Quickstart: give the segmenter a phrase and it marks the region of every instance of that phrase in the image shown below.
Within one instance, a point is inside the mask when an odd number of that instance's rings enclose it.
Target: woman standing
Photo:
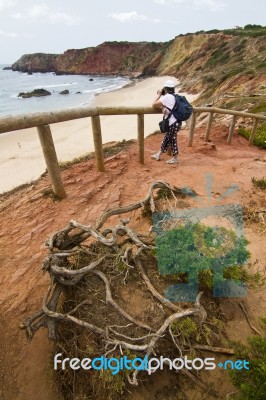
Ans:
[[[169,164],[174,164],[178,163],[178,156],[177,133],[181,127],[181,122],[177,121],[172,114],[169,119],[169,128],[164,137],[162,142],[160,151],[151,156],[154,159],[158,161],[160,160],[161,154],[166,152],[169,145],[171,148],[173,158],[165,162]],[[164,88],[156,93],[158,96],[151,106],[162,109],[164,114],[164,118],[168,117],[175,104],[175,86],[173,80],[167,80],[164,84]]]

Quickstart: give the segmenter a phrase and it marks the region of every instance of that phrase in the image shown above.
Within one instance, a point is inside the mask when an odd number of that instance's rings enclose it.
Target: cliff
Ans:
[[[141,42],[136,43],[124,42],[106,42],[96,47],[90,47],[82,49],[73,49],[65,51],[63,54],[59,55],[39,53],[23,56],[11,66],[13,71],[27,72],[30,70],[33,72],[49,72],[54,71],[58,74],[89,74],[134,76],[142,74],[146,66],[152,64],[155,73],[160,62],[163,52],[163,50],[169,46],[169,43]]]
[[[259,94],[266,94],[264,82],[266,77],[266,56],[265,35],[256,37],[248,36],[237,36],[220,33],[215,34],[208,34],[192,35],[181,37],[177,37],[164,56],[158,70],[158,75],[168,74],[176,76],[182,80],[183,89],[192,92],[202,93],[201,99],[226,94],[240,94],[244,95]]]
[[[56,71],[57,68],[56,61],[59,55],[55,54],[33,53],[35,54],[26,54],[22,56],[19,60],[12,64],[11,68],[13,71],[28,72],[52,72]]]
[[[93,74],[112,75],[125,75],[134,76],[142,74],[146,65],[156,62],[156,58],[159,60],[164,48],[168,46],[168,44],[158,43],[153,42],[149,43],[145,42],[134,43],[124,42],[106,42],[94,48],[88,48],[80,50],[69,50],[58,57],[56,61],[57,65],[57,73]]]
[[[29,70],[41,72],[54,71],[58,74],[82,74],[117,75],[135,77],[139,76],[172,75],[181,80],[182,90],[201,94],[199,102],[208,101],[225,94],[236,95],[243,94],[248,96],[253,94],[266,95],[266,87],[264,83],[266,79],[266,48],[265,44],[266,28],[248,25],[244,28],[221,31],[198,32],[194,34],[180,35],[168,42],[163,43],[147,42],[106,42],[96,47],[68,50],[60,55],[38,53],[30,55],[25,55],[12,65],[12,69],[25,72]]]

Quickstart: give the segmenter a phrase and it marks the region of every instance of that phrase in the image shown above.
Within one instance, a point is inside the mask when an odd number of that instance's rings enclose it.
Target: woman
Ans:
[[[154,159],[158,161],[160,160],[161,154],[166,152],[169,145],[170,145],[173,157],[169,160],[165,162],[169,164],[174,164],[178,163],[177,155],[178,157],[177,133],[181,127],[181,122],[178,122],[172,114],[169,119],[169,130],[165,134],[163,141],[162,140],[161,148],[159,152],[151,156]],[[158,96],[152,105],[154,107],[162,109],[164,114],[164,119],[168,117],[175,104],[175,95],[174,97],[175,90],[175,86],[173,80],[167,80],[164,84],[164,88],[156,93]]]

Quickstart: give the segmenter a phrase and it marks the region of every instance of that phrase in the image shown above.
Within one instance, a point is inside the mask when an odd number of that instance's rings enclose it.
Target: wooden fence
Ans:
[[[0,118],[0,134],[3,133],[21,130],[28,128],[37,127],[37,130],[49,175],[54,193],[59,198],[64,198],[66,194],[62,180],[56,152],[53,140],[51,133],[50,124],[83,118],[91,117],[92,128],[95,151],[96,165],[98,171],[104,172],[104,160],[100,116],[113,115],[137,115],[138,123],[138,142],[139,152],[138,156],[140,164],[144,164],[144,114],[159,114],[161,111],[151,107],[93,107],[91,108],[78,108],[52,112],[47,112],[14,116],[9,116]],[[194,135],[197,116],[201,113],[209,113],[209,117],[205,135],[205,141],[208,141],[214,114],[225,114],[232,115],[232,119],[227,139],[228,144],[231,144],[237,117],[250,118],[254,120],[253,128],[250,136],[249,143],[251,145],[255,136],[257,125],[259,120],[266,120],[266,116],[259,114],[255,114],[211,107],[194,107],[193,113],[191,119],[188,146],[192,146]]]

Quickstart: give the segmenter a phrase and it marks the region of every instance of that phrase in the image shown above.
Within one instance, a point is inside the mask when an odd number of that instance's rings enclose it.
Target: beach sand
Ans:
[[[36,179],[44,172],[46,168],[36,128],[31,128],[26,130],[16,131],[0,135],[0,193],[10,190],[22,184],[30,182]],[[85,118],[50,125],[54,141],[58,159],[60,161],[66,161],[85,154],[94,150],[91,123],[90,118]],[[95,97],[94,101],[90,106],[150,106],[155,99],[157,90],[163,87],[164,80],[171,78],[178,85],[178,79],[171,77],[165,76],[148,78],[113,92],[103,93]],[[137,116],[133,115],[125,115],[121,116],[101,116],[101,122],[103,143],[133,139],[137,139]],[[144,127],[146,136],[158,129],[158,123],[161,119],[161,115],[156,114],[152,115],[145,115]],[[190,102],[198,96],[185,94]]]

